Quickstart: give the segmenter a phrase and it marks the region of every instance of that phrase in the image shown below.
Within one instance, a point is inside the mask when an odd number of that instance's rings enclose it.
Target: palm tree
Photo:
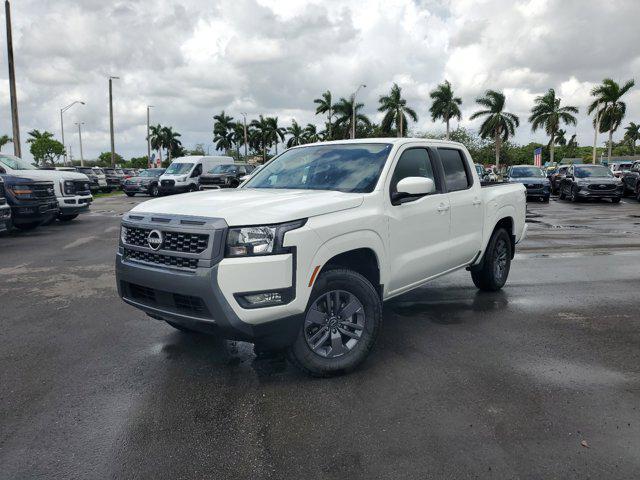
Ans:
[[[611,161],[612,138],[613,132],[619,127],[626,113],[626,104],[620,100],[636,83],[633,79],[627,81],[622,87],[612,79],[608,78],[603,80],[602,84],[592,89],[591,94],[595,99],[589,107],[587,112],[590,114],[599,108],[599,118],[594,119],[594,126],[597,126],[599,119],[600,128],[599,133],[609,132],[608,141],[608,161]]]
[[[630,122],[628,126],[625,129],[625,134],[624,138],[630,145],[632,149],[632,154],[635,155],[636,141],[640,140],[640,125],[633,122]],[[6,134],[0,138],[0,149],[3,144],[2,139],[6,138]]]
[[[534,132],[540,128],[544,127],[545,131],[550,137],[549,145],[550,153],[550,161],[554,163],[554,148],[557,143],[556,136],[562,123],[569,125],[577,125],[577,119],[573,114],[578,114],[578,108],[574,106],[570,106],[560,107],[561,99],[556,97],[555,91],[552,87],[546,94],[536,97],[534,106],[531,111],[531,116],[528,118]]]
[[[173,131],[172,127],[162,127],[162,131],[161,133],[162,139],[162,143],[163,147],[167,150],[168,161],[171,162],[172,157],[172,153],[180,148],[182,144],[179,138],[181,134]]]
[[[321,133],[317,131],[316,125],[308,123],[304,130],[304,137],[305,143],[313,143],[321,141],[322,137]]]
[[[7,144],[11,142],[12,142],[12,140],[7,134],[0,136],[0,152],[2,148],[2,147]]]
[[[314,103],[318,104],[318,107],[316,109],[316,115],[321,114],[327,113],[328,125],[328,135],[327,139],[330,140],[332,139],[332,119],[335,113],[334,106],[332,102],[332,93],[328,90],[323,93],[321,98],[314,99]]]
[[[26,143],[32,143],[37,140],[43,138],[45,139],[54,137],[53,133],[47,131],[41,132],[37,129],[35,129],[27,133],[31,138],[26,139]]]
[[[443,84],[438,85],[435,90],[430,92],[430,97],[433,101],[429,111],[431,112],[431,117],[433,121],[440,119],[444,120],[446,124],[446,140],[450,140],[450,120],[454,118],[461,119],[462,115],[459,107],[462,103],[461,97],[455,97],[451,85],[448,80],[445,80]]]
[[[558,129],[554,137],[552,137],[553,140],[555,145],[564,146],[568,145],[567,144],[566,135],[566,130],[560,129]],[[553,161],[553,157],[551,157],[551,161]],[[552,144],[551,146],[550,144],[551,148],[553,148]]]
[[[269,128],[268,131],[268,135],[269,145],[275,144],[275,154],[278,155],[278,144],[280,141],[284,142],[284,137],[287,130],[283,127],[278,127],[278,117],[267,117],[266,120]]]
[[[403,137],[405,132],[404,128],[407,124],[407,115],[414,121],[418,120],[416,112],[411,108],[407,106],[407,101],[401,97],[401,89],[395,82],[392,87],[389,95],[380,96],[379,100],[380,106],[377,111],[385,113],[381,125],[383,131],[390,132],[392,124],[395,122],[398,137]]]
[[[305,140],[304,130],[294,119],[291,126],[286,129],[287,134],[291,135],[286,144],[287,148],[291,148],[291,147],[303,144]]]
[[[250,124],[251,128],[250,142],[253,149],[262,152],[263,159],[263,163],[266,162],[266,152],[267,148],[270,144],[269,139],[270,126],[268,121],[261,114],[258,120],[252,120]]]
[[[232,131],[233,127],[233,117],[226,115],[224,110],[219,114],[214,116],[213,140],[216,146],[216,149],[224,152],[233,148],[233,135]]]
[[[244,126],[243,122],[236,122],[232,124],[230,135],[232,143],[236,145],[237,158],[240,159],[240,146],[244,144],[245,137],[244,136]]]
[[[160,162],[162,162],[162,149],[164,146],[163,138],[164,140],[163,131],[163,127],[159,124],[157,125],[151,125],[149,128],[149,139],[151,148],[159,152]]]
[[[499,167],[501,145],[508,140],[509,136],[514,135],[516,129],[519,125],[519,118],[514,114],[504,111],[506,99],[503,93],[492,90],[487,90],[484,97],[477,98],[476,103],[486,108],[476,112],[471,115],[470,119],[473,120],[480,117],[486,117],[481,125],[479,133],[483,139],[493,139],[495,147],[495,159],[496,167]]]
[[[356,124],[356,128],[358,123],[362,123],[367,126],[371,126],[371,123],[367,116],[357,112],[364,107],[364,103],[356,103],[354,107],[354,97],[352,94],[349,99],[341,98],[338,103],[334,105],[334,110],[336,114],[337,118],[335,122],[335,127],[344,127],[346,135],[343,137],[348,139],[352,128],[352,120],[354,111],[355,109]]]
[[[577,136],[577,134],[573,134],[569,140],[567,144],[568,147],[578,147]]]

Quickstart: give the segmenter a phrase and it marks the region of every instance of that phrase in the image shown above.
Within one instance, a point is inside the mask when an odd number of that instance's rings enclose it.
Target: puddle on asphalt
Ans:
[[[572,388],[577,388],[595,386],[607,386],[627,383],[634,380],[621,372],[596,365],[580,364],[561,360],[551,359],[536,360],[514,366],[523,373],[530,375],[540,382],[545,383],[549,383],[560,386]]]

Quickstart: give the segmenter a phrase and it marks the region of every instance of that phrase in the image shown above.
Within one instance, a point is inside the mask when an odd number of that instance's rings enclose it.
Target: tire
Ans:
[[[613,203],[620,203],[621,201],[621,197],[614,197],[616,198],[612,198],[611,201]]]
[[[154,197],[158,197],[159,195],[159,189],[157,185],[153,185],[150,190],[150,196]]]
[[[195,334],[200,333],[196,331],[188,328],[182,325],[169,321],[165,320],[167,324],[176,329],[184,333]]]
[[[77,214],[66,214],[68,215],[63,214],[59,214],[58,219],[59,221],[63,222],[67,222],[71,221],[76,218],[77,218],[79,214],[75,213]]]
[[[550,196],[544,196],[542,200],[544,204],[545,203],[549,203],[550,200]]]
[[[575,203],[576,202],[578,202],[579,198],[578,199],[577,191],[575,187],[571,187],[570,198],[571,201]]]
[[[194,184],[191,184],[189,187],[188,191],[191,192],[199,191],[198,190],[198,186]]]
[[[134,197],[135,195],[135,193],[129,192],[125,192],[125,194],[129,197]]]
[[[559,199],[561,200],[565,200],[566,198],[566,194],[565,196],[564,190],[562,186],[560,186],[559,191]]]
[[[318,377],[327,377],[353,370],[366,359],[374,345],[382,323],[382,303],[378,294],[370,282],[357,272],[345,269],[332,269],[320,274],[314,286],[307,307],[304,321],[294,342],[287,350],[288,359],[306,374]]]
[[[229,187],[232,188],[237,188],[239,186],[239,182],[237,181],[231,181]]]
[[[19,224],[14,224],[14,227],[20,230],[27,231],[32,230],[36,228],[41,225],[41,222],[31,222],[27,223]]]
[[[485,291],[499,291],[505,284],[509,274],[512,254],[511,238],[505,229],[499,227],[492,235],[480,265],[471,268],[471,274],[473,282],[478,289]]]

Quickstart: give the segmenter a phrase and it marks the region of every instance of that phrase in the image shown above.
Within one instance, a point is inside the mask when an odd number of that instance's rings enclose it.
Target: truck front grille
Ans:
[[[198,259],[172,256],[149,252],[129,249],[125,248],[124,251],[124,258],[127,260],[139,261],[147,263],[170,267],[190,269],[191,270],[195,270],[198,265]]]
[[[161,182],[161,186],[164,187],[172,187],[175,185],[175,181],[173,180],[162,180]]]
[[[88,179],[87,181],[81,180],[76,180],[74,181],[73,182],[74,190],[75,194],[80,195],[89,195],[90,193],[90,182]]]
[[[56,200],[53,184],[52,182],[39,182],[37,183],[29,184],[29,187],[31,187],[34,196],[39,199],[51,199]]]
[[[132,283],[122,281],[121,286],[124,296],[136,301],[147,306],[182,314],[208,319],[210,319],[211,315],[202,298],[198,297],[163,291]]]
[[[184,253],[190,253],[199,254],[205,251],[208,245],[210,235],[184,232],[163,231],[163,242],[160,248],[163,250]],[[144,247],[148,247],[147,238],[149,233],[153,230],[139,227],[126,227],[126,244]]]

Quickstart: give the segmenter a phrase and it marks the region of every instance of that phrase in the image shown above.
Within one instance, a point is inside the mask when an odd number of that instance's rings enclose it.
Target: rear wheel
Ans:
[[[58,221],[66,222],[71,221],[76,218],[77,218],[79,214],[59,214],[58,219],[60,220]]]
[[[354,369],[364,361],[373,347],[382,323],[382,303],[378,294],[370,282],[360,274],[346,269],[327,270],[320,275],[315,284],[307,307],[305,318],[298,335],[292,346],[288,350],[288,355],[293,364],[309,375],[324,377],[346,372]]]
[[[159,196],[159,190],[157,185],[153,185],[150,190],[150,195],[153,197],[155,197]]]
[[[486,291],[497,291],[501,289],[506,282],[509,273],[512,254],[512,249],[510,236],[505,229],[500,228],[495,230],[489,242],[481,264],[476,267],[471,267],[471,274],[473,282],[478,289]]]
[[[135,193],[129,192],[125,192],[125,194],[129,197],[134,197],[135,195]]]

